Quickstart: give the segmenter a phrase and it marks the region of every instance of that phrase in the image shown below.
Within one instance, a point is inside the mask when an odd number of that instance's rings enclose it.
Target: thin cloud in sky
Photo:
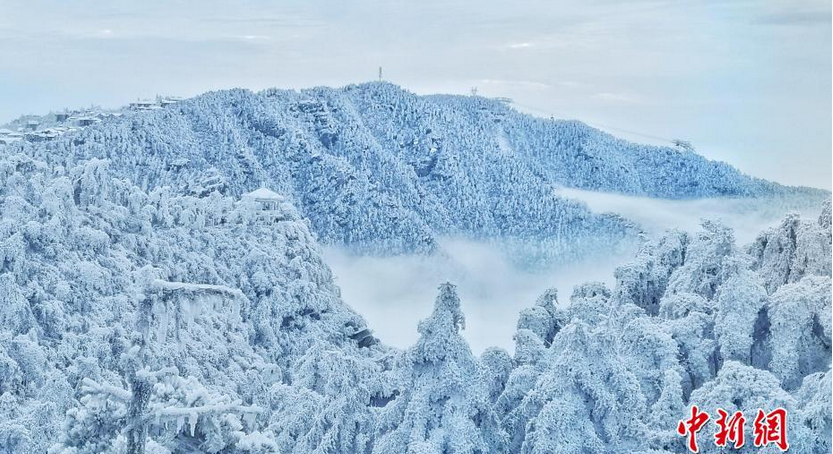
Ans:
[[[540,89],[546,89],[551,88],[551,85],[546,83],[534,81],[524,80],[504,80],[486,79],[482,79],[477,82],[487,85],[504,86],[518,86],[527,88]]]
[[[115,106],[162,92],[190,96],[212,89],[240,87],[255,89],[274,87],[299,88],[320,85],[342,85],[374,79],[380,65],[389,80],[421,94],[441,92],[467,93],[475,80],[484,96],[505,96],[560,117],[573,118],[662,137],[689,137],[702,155],[729,162],[747,173],[789,184],[831,187],[831,31],[829,2],[796,0],[703,2],[575,0],[558,3],[537,0],[469,2],[432,0],[393,4],[379,0],[363,0],[347,4],[317,0],[267,3],[231,2],[112,2],[40,0],[6,0],[0,18],[0,55],[4,55],[0,79],[0,123],[24,114],[93,104]]]
[[[512,43],[507,45],[506,47],[513,49],[522,49],[529,48],[534,46],[534,43],[530,42],[523,42],[519,43]]]
[[[830,22],[830,11],[786,11],[762,16],[756,22],[761,24],[776,25],[794,25],[817,24],[825,24]]]
[[[596,93],[590,96],[594,99],[605,102],[620,103],[641,103],[642,101],[639,97],[632,95],[623,93],[619,93],[599,92],[601,93]]]

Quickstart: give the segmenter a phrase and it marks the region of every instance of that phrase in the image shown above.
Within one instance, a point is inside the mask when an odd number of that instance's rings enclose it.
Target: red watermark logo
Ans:
[[[758,447],[764,447],[773,444],[782,451],[787,451],[789,447],[787,440],[787,411],[782,408],[778,408],[768,413],[759,409],[753,423],[753,446]],[[741,411],[737,411],[731,415],[722,408],[718,408],[716,423],[718,429],[714,436],[715,445],[722,448],[729,446],[739,450],[745,443],[745,427],[746,419]],[[679,421],[676,432],[681,436],[687,437],[687,448],[694,453],[699,453],[697,434],[711,418],[709,414],[700,410],[697,406],[693,404],[690,417]]]

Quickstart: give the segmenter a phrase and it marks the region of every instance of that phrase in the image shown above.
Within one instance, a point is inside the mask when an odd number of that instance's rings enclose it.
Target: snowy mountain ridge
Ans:
[[[157,110],[129,112],[48,142],[8,144],[6,153],[20,153],[68,167],[91,158],[109,159],[112,171],[147,190],[168,185],[184,194],[203,195],[215,191],[235,197],[264,185],[288,197],[311,222],[313,230],[324,244],[348,247],[359,252],[388,253],[434,250],[439,236],[463,236],[478,239],[516,240],[523,254],[531,254],[543,240],[549,255],[564,259],[634,238],[633,224],[614,215],[594,215],[581,203],[552,195],[555,185],[668,198],[690,198],[724,196],[757,197],[801,194],[817,202],[827,195],[824,191],[785,187],[744,175],[728,165],[670,148],[639,145],[620,140],[578,122],[545,120],[520,113],[500,102],[480,97],[440,95],[417,96],[391,84],[375,82],[335,89],[323,87],[299,91],[270,89],[257,93],[239,89],[207,93]]]

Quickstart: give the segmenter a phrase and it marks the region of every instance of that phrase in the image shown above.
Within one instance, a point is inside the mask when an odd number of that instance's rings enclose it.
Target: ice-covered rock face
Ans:
[[[692,153],[624,142],[578,122],[545,120],[518,113],[500,102],[480,97],[438,96],[419,97],[388,83],[372,83],[335,89],[321,88],[299,91],[268,90],[257,94],[242,89],[213,92],[157,110],[127,113],[49,142],[8,145],[46,161],[68,165],[95,157],[110,160],[113,173],[146,189],[168,186],[200,197],[215,189],[237,197],[264,185],[293,201],[323,243],[381,254],[435,250],[439,236],[457,235],[518,241],[516,249],[534,260],[564,260],[589,250],[608,249],[633,235],[630,224],[617,217],[593,214],[582,203],[552,196],[555,185],[666,198],[769,195],[795,191],[817,196],[813,191],[788,188],[748,177],[723,163],[709,161]]]

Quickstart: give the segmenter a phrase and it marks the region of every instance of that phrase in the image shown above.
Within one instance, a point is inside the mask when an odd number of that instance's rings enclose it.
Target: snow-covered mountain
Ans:
[[[553,195],[554,186],[564,186],[670,198],[725,196],[768,196],[799,192],[818,198],[824,194],[809,189],[784,187],[744,175],[728,165],[670,148],[639,145],[622,141],[578,122],[545,120],[522,114],[496,100],[466,96],[417,96],[389,83],[370,83],[337,89],[321,88],[300,91],[268,90],[258,93],[242,90],[212,92],[153,111],[129,112],[47,142],[8,144],[9,150],[68,167],[92,157],[109,160],[113,173],[147,190],[167,186],[179,193],[201,196],[215,190],[234,197],[263,185],[287,196],[310,221],[321,241],[364,252],[387,253],[434,250],[439,235],[517,240],[520,248],[533,254],[543,240],[550,255],[579,254],[632,237],[632,224],[615,216],[592,214],[583,204]],[[534,240],[532,247],[524,247],[527,240]]]
[[[749,245],[737,245],[730,228],[708,221],[696,235],[673,231],[643,244],[634,259],[616,270],[614,287],[592,282],[578,286],[563,304],[553,289],[518,315],[514,352],[493,348],[476,357],[461,334],[466,320],[454,285],[441,285],[432,314],[418,325],[419,340],[407,350],[392,349],[378,342],[363,319],[343,302],[315,239],[380,252],[430,249],[437,234],[525,240],[545,256],[572,242],[600,243],[628,238],[630,225],[620,217],[592,215],[584,205],[551,195],[554,183],[671,197],[729,194],[752,197],[802,193],[815,200],[825,193],[779,186],[744,176],[729,167],[688,154],[620,142],[579,124],[536,120],[481,98],[416,97],[385,83],[330,90],[211,93],[161,109],[114,117],[47,142],[9,144],[0,150],[0,452],[69,454],[278,453],[435,454],[684,453],[684,439],[674,431],[692,403],[716,417],[717,408],[742,411],[750,422],[757,410],[787,409],[791,450],[807,454],[831,451],[831,217],[829,200],[819,220],[790,216]],[[700,435],[702,452],[719,452],[709,439],[712,423]]]
[[[615,288],[591,282],[575,289],[568,305],[557,305],[553,290],[519,315],[515,354],[494,348],[476,358],[460,334],[466,323],[453,285],[442,285],[433,314],[419,325],[420,338],[413,347],[401,352],[378,344],[361,319],[342,302],[306,224],[285,200],[263,191],[238,200],[215,192],[206,197],[180,196],[163,187],[148,192],[112,176],[106,162],[95,159],[66,170],[18,155],[0,159],[0,448],[6,452],[101,453],[432,453],[683,452],[683,439],[673,431],[691,403],[715,415],[716,407],[752,413],[777,407],[788,409],[790,442],[795,452],[820,453],[830,451],[831,264],[830,204],[817,222],[790,217],[746,248],[736,246],[730,229],[708,222],[697,236],[674,231],[645,246],[633,262],[617,269]]]

